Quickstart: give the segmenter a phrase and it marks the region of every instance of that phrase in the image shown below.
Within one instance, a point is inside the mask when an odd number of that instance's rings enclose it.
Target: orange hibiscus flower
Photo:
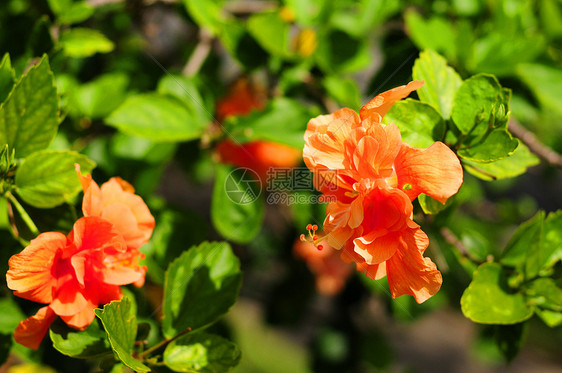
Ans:
[[[7,274],[7,285],[17,296],[46,305],[34,315],[20,323],[14,333],[15,341],[32,349],[37,348],[57,315],[72,328],[84,330],[95,318],[94,310],[98,305],[122,298],[120,286],[133,283],[138,286],[143,285],[146,267],[138,265],[144,255],[137,249],[148,240],[152,232],[154,221],[142,199],[132,193],[132,186],[116,177],[99,188],[89,175],[82,177],[77,169],[85,190],[83,203],[84,217],[77,220],[68,236],[57,232],[42,233],[27,246],[22,252],[11,257]]]
[[[395,101],[402,99],[424,84],[420,81],[412,81],[408,85],[395,88],[379,95],[361,108],[359,115],[349,108],[343,108],[330,115],[323,115],[309,121],[305,135],[304,160],[309,169],[318,175],[315,179],[316,188],[326,195],[334,196],[337,200],[328,205],[323,230],[328,234],[315,242],[324,239],[334,248],[343,249],[342,258],[347,261],[355,261],[359,269],[365,271],[370,278],[377,279],[387,276],[393,298],[410,293],[419,304],[438,292],[442,282],[441,274],[430,259],[422,256],[428,245],[428,237],[412,219],[412,202],[420,193],[424,193],[443,203],[458,191],[463,179],[462,167],[457,157],[445,144],[438,142],[426,149],[413,148],[402,142],[399,130],[394,124],[384,125],[380,123]]]
[[[253,141],[242,144],[238,144],[228,139],[220,142],[217,146],[215,150],[219,160],[223,163],[252,169],[258,174],[262,181],[265,181],[267,177],[267,171],[271,168],[291,168],[296,167],[300,163],[301,155],[300,150],[285,145],[267,141]],[[248,114],[255,110],[262,110],[265,105],[265,98],[264,94],[250,84],[247,79],[241,78],[235,82],[230,91],[227,95],[217,102],[216,113],[217,111],[217,120],[222,122],[227,116],[243,116]]]

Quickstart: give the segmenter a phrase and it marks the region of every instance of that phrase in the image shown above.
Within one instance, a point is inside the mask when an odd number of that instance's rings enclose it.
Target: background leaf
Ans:
[[[34,153],[27,157],[18,169],[16,175],[16,185],[18,195],[27,203],[33,206],[41,208],[51,208],[70,200],[81,190],[81,185],[74,166],[75,162],[81,165],[82,172],[91,172],[95,165],[87,156],[71,151],[42,150]]]
[[[517,293],[508,287],[506,275],[502,270],[501,265],[493,263],[484,263],[474,273],[472,282],[464,292],[461,299],[461,306],[463,314],[468,318],[475,322],[485,324],[515,324],[523,321],[531,317],[533,313],[533,307],[528,306],[525,298],[523,294]]]
[[[201,136],[207,124],[200,121],[195,114],[180,100],[172,96],[152,93],[135,95],[130,97],[106,119],[106,123],[129,135],[147,138],[156,142],[175,142],[193,140]]]
[[[69,327],[60,320],[58,320],[51,325],[49,333],[54,348],[61,353],[75,358],[88,359],[97,357],[111,352],[111,348],[106,333],[97,320],[94,320],[86,330],[82,331],[78,331]]]
[[[217,169],[211,204],[211,218],[214,226],[222,236],[236,243],[249,243],[260,231],[265,209],[264,200],[261,196],[261,189],[260,182],[256,177],[260,178],[248,168],[242,168],[234,170],[226,166],[220,166]]]
[[[196,333],[183,336],[169,344],[164,351],[163,359],[166,366],[175,371],[180,372],[203,372],[207,373],[216,372],[229,372],[237,365],[241,357],[241,352],[235,344],[219,336],[205,333]]]
[[[62,48],[65,55],[69,57],[83,58],[92,56],[98,53],[108,53],[114,50],[114,43],[97,30],[85,28],[73,28],[65,31],[60,35],[59,43]]]
[[[52,141],[57,131],[58,124],[58,100],[53,75],[50,69],[47,57],[45,55],[38,64],[30,68],[28,72],[16,83],[5,102],[0,107],[0,144],[8,144],[11,149],[15,149],[17,158],[23,158],[38,150],[45,149]]]
[[[226,313],[236,300],[241,283],[242,278],[239,261],[226,242],[205,242],[197,246],[193,247],[172,262],[168,268],[164,285],[163,316],[162,322],[163,332],[166,337],[170,338],[189,328],[193,331],[203,328],[215,322]]]

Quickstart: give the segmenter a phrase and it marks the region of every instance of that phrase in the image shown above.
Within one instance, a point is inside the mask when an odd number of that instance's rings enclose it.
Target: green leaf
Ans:
[[[436,16],[426,20],[414,10],[406,10],[404,17],[407,31],[412,40],[420,50],[431,49],[442,53],[450,59],[456,57],[456,37],[457,33],[452,24],[449,20]]]
[[[129,80],[128,75],[121,73],[112,73],[103,75],[93,81],[80,86],[75,95],[76,104],[81,113],[85,116],[93,119],[104,118],[114,110],[124,101]]]
[[[527,297],[532,299],[534,305],[536,305],[544,309],[560,312],[562,312],[562,290],[552,278],[539,278],[539,279],[532,281],[526,291]]]
[[[461,158],[478,163],[487,163],[497,161],[505,158],[513,154],[519,145],[519,140],[513,138],[509,132],[503,128],[499,128],[492,131],[479,143],[475,145],[459,149],[457,153]]]
[[[454,69],[447,65],[447,61],[437,53],[432,50],[427,50],[420,53],[419,57],[415,62],[413,68],[413,80],[424,80],[425,84],[421,88],[416,91],[421,101],[429,104],[439,111],[444,119],[449,119],[455,95],[462,82],[461,78]]]
[[[217,170],[212,198],[211,209],[211,217],[213,224],[219,233],[224,237],[236,243],[248,243],[259,233],[264,215],[264,199],[260,198],[261,190],[259,178],[256,173],[249,169],[245,168],[241,168],[234,170],[226,166],[219,166]]]
[[[169,94],[183,101],[185,105],[195,117],[192,121],[199,123],[204,126],[213,121],[212,111],[214,102],[212,102],[203,98],[195,82],[195,79],[180,75],[172,75],[168,74],[161,79],[158,84],[157,92],[161,94]]]
[[[85,28],[74,28],[63,31],[58,42],[62,48],[65,55],[69,57],[83,58],[92,56],[98,53],[108,53],[114,50],[114,43],[97,30]]]
[[[137,329],[137,323],[136,316],[132,311],[131,299],[124,297],[119,301],[113,301],[109,304],[106,304],[103,309],[95,309],[96,316],[101,319],[102,323],[107,334],[112,348],[115,354],[121,362],[131,369],[137,372],[147,372],[151,370],[138,360],[134,359],[132,355]]]
[[[485,324],[513,324],[521,322],[531,317],[533,313],[533,308],[527,305],[525,297],[520,293],[516,293],[507,285],[507,276],[503,271],[501,265],[494,263],[485,263],[478,267],[473,276],[473,280],[469,286],[465,291],[461,299],[461,306],[463,314],[468,318],[475,322]]]
[[[164,288],[163,311],[162,327],[165,337],[170,338],[189,328],[193,331],[206,327],[215,322],[226,313],[235,302],[238,294],[242,279],[239,261],[227,242],[205,242],[198,246],[192,247],[170,264],[166,273]]]
[[[540,269],[543,260],[542,247],[542,240],[544,221],[545,215],[543,211],[539,211],[533,218],[521,224],[512,236],[505,248],[502,254],[500,261],[503,265],[510,266],[523,269],[527,279],[537,275]]]
[[[540,161],[535,155],[531,153],[526,145],[522,143],[520,143],[513,153],[509,156],[490,163],[485,163],[475,162],[465,159],[463,160],[464,168],[470,173],[484,180],[496,180],[515,177],[525,173],[528,167],[536,165],[540,163]]]
[[[129,135],[147,138],[155,142],[175,142],[192,140],[200,137],[203,133],[207,124],[200,121],[196,116],[184,103],[176,97],[154,93],[131,96],[106,119],[106,123]]]
[[[163,359],[166,366],[175,371],[180,372],[196,372],[209,373],[228,372],[239,363],[241,356],[241,352],[235,344],[219,336],[205,333],[195,333],[186,335],[174,341],[167,346],[164,352]]]
[[[372,58],[370,44],[367,42],[368,38],[362,37],[357,37],[338,29],[331,29],[317,34],[318,44],[317,48],[313,56],[321,69],[328,73],[336,73],[340,74],[357,72],[366,68],[372,64]]]
[[[252,15],[249,19],[247,25],[248,30],[261,46],[265,50],[274,55],[282,57],[290,57],[292,54],[290,50],[289,40],[290,32],[290,25],[281,18],[279,12],[270,12],[266,13],[260,13]]]
[[[95,167],[95,163],[85,156],[72,151],[42,150],[34,153],[27,157],[18,169],[16,173],[15,183],[17,188],[18,195],[27,203],[33,206],[41,208],[51,208],[70,200],[81,190],[81,185],[75,170],[75,163],[79,163],[83,172],[90,172]]]
[[[474,41],[472,58],[468,67],[471,71],[492,73],[498,76],[511,76],[519,64],[535,60],[537,56],[544,52],[545,46],[545,41],[543,36],[526,33],[525,37],[519,37],[521,31],[506,34],[498,32],[491,33]],[[510,43],[505,41],[510,39]]]
[[[517,74],[525,84],[527,84],[539,101],[543,107],[547,108],[556,113],[562,116],[562,83],[562,72],[560,68],[539,64],[520,64],[517,68]]]
[[[67,8],[66,8],[56,16],[59,18],[57,20],[59,24],[66,25],[80,23],[86,20],[91,17],[94,13],[94,8],[85,2],[83,1],[73,3]]]
[[[471,77],[463,82],[458,89],[454,98],[451,116],[453,121],[458,129],[464,134],[471,134],[473,138],[477,139],[479,135],[486,133],[489,128],[496,128],[502,126],[507,123],[508,115],[507,117],[510,94],[503,89],[496,78],[492,75],[486,74],[479,74]]]
[[[446,125],[442,117],[431,105],[412,99],[406,99],[395,103],[391,109],[385,116],[383,120],[384,123],[393,123],[397,125],[400,130],[403,141],[413,147],[424,148],[431,146],[436,140],[442,140],[445,133]]]
[[[16,81],[15,72],[11,65],[10,55],[7,52],[0,61],[0,105],[6,99]]]
[[[48,59],[45,55],[38,64],[34,66],[16,83],[5,102],[0,107],[0,145],[8,144],[11,149],[15,149],[17,158],[23,158],[36,151],[46,148],[56,135],[58,124],[58,100],[53,75],[49,66]]]
[[[549,214],[545,221],[543,230],[542,257],[542,263],[541,268],[550,268],[558,262],[562,260],[562,210],[557,211]]]
[[[562,325],[562,312],[554,311],[543,309],[538,309],[534,312],[542,319],[545,324],[552,328]]]
[[[230,135],[232,137],[241,143],[257,140],[265,140],[280,143],[300,149],[304,146],[303,134],[306,128],[310,115],[307,109],[301,104],[294,100],[283,98],[277,98],[270,101],[267,106],[263,111],[255,111],[246,116],[229,117],[224,124]]]
[[[8,297],[0,299],[0,313],[2,316],[0,319],[0,334],[7,334],[11,335],[21,320],[25,319],[25,316],[22,312],[19,307],[11,297],[9,298]]]
[[[436,214],[443,210],[452,204],[454,197],[449,198],[445,204],[443,204],[427,195],[422,193],[418,196],[418,200],[423,211],[427,214]]]
[[[203,27],[209,30],[214,34],[219,33],[222,25],[225,20],[225,16],[222,12],[222,5],[223,1],[211,0],[183,0],[183,2],[186,7],[187,11],[197,24],[201,27]]]
[[[63,354],[75,358],[79,358],[86,359],[95,358],[111,352],[111,348],[106,333],[97,320],[94,320],[86,330],[82,331],[78,331],[69,327],[61,321],[57,320],[51,325],[49,334],[54,348]]]
[[[352,109],[358,111],[362,105],[361,95],[358,87],[356,81],[350,78],[344,78],[335,75],[331,75],[326,77],[323,81],[324,88],[326,89],[327,93],[341,105]]]

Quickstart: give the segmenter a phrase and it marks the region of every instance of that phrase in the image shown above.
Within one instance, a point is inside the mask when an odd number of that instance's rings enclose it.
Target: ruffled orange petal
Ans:
[[[127,207],[131,212],[135,218],[137,224],[129,226],[132,227],[122,232],[124,236],[128,246],[138,248],[148,241],[153,231],[155,225],[155,221],[148,208],[140,196],[134,194],[127,191],[123,190],[122,185],[117,179],[113,178],[102,185],[101,190],[103,200],[104,210],[101,215],[105,217],[117,226],[120,226],[119,217],[104,211],[111,205],[119,204]],[[136,227],[136,232],[130,231]]]
[[[100,216],[102,211],[103,206],[102,201],[101,191],[98,185],[92,178],[89,174],[84,177],[81,173],[80,166],[77,164],[75,164],[76,170],[82,186],[84,194],[82,204],[82,209],[84,216]]]
[[[20,322],[14,332],[14,339],[20,344],[31,349],[37,349],[40,345],[48,330],[51,323],[55,320],[56,316],[54,312],[47,306],[39,309],[36,314]]]
[[[405,144],[402,147],[395,161],[395,168],[398,180],[398,187],[402,189],[413,201],[420,193],[424,193],[443,203],[458,191],[463,181],[463,170],[458,158],[451,149],[441,142],[437,142],[426,149],[421,149],[413,148]]]
[[[408,96],[412,92],[424,85],[424,81],[412,81],[406,85],[400,86],[384,92],[378,95],[361,108],[360,112],[360,116],[362,120],[369,118],[374,122],[380,122],[384,116],[390,109],[395,102]]]
[[[303,153],[303,157],[306,164],[312,171],[318,168],[341,169],[344,167],[344,161],[345,141],[349,136],[353,128],[360,125],[360,120],[358,115],[352,110],[347,108],[343,108],[332,114],[319,116],[310,120],[304,136],[305,140],[305,145]]]
[[[83,310],[89,303],[86,292],[81,288],[76,280],[72,279],[72,280],[67,281],[59,287],[57,292],[50,306],[55,313],[60,316],[72,316]]]
[[[421,303],[437,293],[441,287],[442,281],[442,276],[430,258],[423,257],[423,253],[429,244],[429,240],[426,234],[420,229],[410,229],[403,232],[402,237],[402,247],[398,249],[394,255],[386,262],[386,268],[389,285],[393,298],[406,294],[412,295],[415,299],[417,303]]]
[[[63,234],[56,232],[41,233],[37,238],[31,241],[30,245],[20,253],[12,256],[9,261],[9,269],[6,275],[7,284],[10,289],[14,290],[14,294],[20,297],[33,301],[41,303],[50,303],[53,298],[53,290],[57,283],[52,271],[56,261],[57,252],[62,251],[68,244],[68,240]]]
[[[395,254],[399,246],[399,241],[397,233],[388,233],[384,230],[380,231],[374,231],[366,235],[355,238],[353,242],[355,246],[354,250],[358,255],[362,257],[367,265],[379,264],[387,260]]]
[[[121,235],[115,228],[112,223],[102,218],[94,216],[79,218],[75,223],[71,232],[68,237],[74,244],[78,251],[99,250],[107,247],[111,247],[121,251],[126,251],[126,244]]]
[[[75,314],[67,316],[60,316],[63,321],[69,326],[75,329],[82,330],[86,329],[92,322],[95,318],[95,314],[94,309],[98,306],[91,303],[88,303],[81,311]]]

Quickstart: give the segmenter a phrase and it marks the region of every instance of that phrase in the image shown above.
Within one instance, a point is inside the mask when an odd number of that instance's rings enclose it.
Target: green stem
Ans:
[[[39,230],[31,218],[20,203],[17,200],[9,191],[5,195],[6,197],[10,202],[16,209],[20,215],[22,219],[29,229],[32,234],[32,235],[36,236],[40,234]]]
[[[186,334],[191,331],[191,328],[187,328],[175,336],[171,338],[162,340],[161,342],[156,345],[137,355],[138,358],[143,359],[147,356],[163,347],[167,345],[173,341]]]

